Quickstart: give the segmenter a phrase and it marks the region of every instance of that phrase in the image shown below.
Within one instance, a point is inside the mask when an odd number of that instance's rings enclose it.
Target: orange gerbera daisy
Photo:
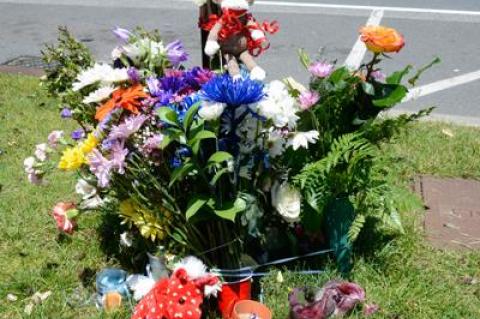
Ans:
[[[141,100],[148,97],[147,93],[144,92],[144,87],[139,84],[126,88],[121,88],[117,90],[112,93],[112,98],[97,109],[95,119],[99,121],[103,120],[108,114],[112,110],[117,107],[120,107],[129,111],[135,114],[139,113],[138,109],[141,105]]]

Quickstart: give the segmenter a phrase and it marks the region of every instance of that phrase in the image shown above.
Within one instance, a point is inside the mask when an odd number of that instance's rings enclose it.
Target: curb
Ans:
[[[45,75],[45,73],[43,69],[39,68],[33,68],[17,66],[0,65],[0,73],[11,74],[21,75],[25,75],[37,77],[41,77],[41,76]]]

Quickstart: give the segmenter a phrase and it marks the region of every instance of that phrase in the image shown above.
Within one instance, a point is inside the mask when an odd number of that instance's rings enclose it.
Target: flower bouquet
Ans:
[[[53,209],[58,227],[63,232],[72,233],[84,211],[94,210],[119,216],[122,223],[110,226],[124,230],[118,241],[154,253],[179,256],[195,255],[211,267],[234,269],[330,245],[345,272],[350,267],[352,242],[357,238],[367,220],[374,219],[382,230],[402,232],[398,211],[404,198],[388,172],[388,159],[382,155],[379,146],[408,124],[428,112],[381,121],[377,120],[378,114],[400,102],[408,91],[401,80],[410,71],[408,67],[387,77],[382,74],[378,65],[386,53],[398,51],[404,46],[403,38],[395,30],[379,27],[368,27],[361,30],[362,39],[373,52],[373,60],[356,70],[319,61],[311,61],[303,52],[300,59],[311,74],[309,90],[290,78],[265,84],[252,78],[244,68],[235,78],[224,72],[196,67],[188,69],[181,65],[189,58],[179,40],[165,45],[157,32],[114,30],[120,43],[113,51],[111,64],[90,62],[75,69],[76,75],[62,85],[61,101],[69,106],[62,109],[61,117],[71,117],[81,126],[69,136],[60,131],[51,132],[46,143],[38,145],[34,156],[25,160],[25,168],[31,182],[41,184],[48,170],[55,168],[78,173],[76,191],[80,196],[79,203],[60,203]]]

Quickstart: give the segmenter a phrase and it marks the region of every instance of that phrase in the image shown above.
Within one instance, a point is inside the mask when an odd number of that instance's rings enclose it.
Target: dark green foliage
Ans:
[[[59,26],[58,45],[47,45],[42,52],[42,59],[49,66],[45,69],[46,77],[43,83],[50,95],[56,97],[60,96],[69,89],[80,71],[93,65],[93,57],[88,48],[73,37],[66,27]]]

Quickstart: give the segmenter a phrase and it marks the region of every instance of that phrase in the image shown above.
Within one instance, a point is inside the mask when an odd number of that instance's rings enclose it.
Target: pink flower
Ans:
[[[333,71],[335,67],[331,64],[323,62],[316,62],[309,66],[308,71],[313,75],[320,78],[324,78],[330,75]]]
[[[69,218],[67,214],[69,211],[75,209],[75,204],[68,202],[58,202],[53,209],[53,216],[56,221],[58,230],[59,230],[67,234],[72,234],[74,229],[76,225],[75,221]]]
[[[364,306],[363,313],[365,316],[369,316],[374,314],[379,311],[379,306],[375,304],[365,304]]]
[[[48,145],[45,143],[40,144],[36,145],[36,149],[34,155],[35,153],[36,158],[42,162],[47,160],[48,158]]]
[[[307,110],[309,109],[319,101],[320,97],[318,93],[313,91],[304,91],[299,97],[300,108],[303,110]]]
[[[64,132],[59,130],[54,130],[56,131],[52,131],[48,136],[48,145],[53,148],[55,148],[56,147],[59,140],[64,137]]]
[[[386,79],[386,75],[382,72],[378,70],[373,72],[372,71],[371,75],[376,81],[380,82],[385,80]]]

